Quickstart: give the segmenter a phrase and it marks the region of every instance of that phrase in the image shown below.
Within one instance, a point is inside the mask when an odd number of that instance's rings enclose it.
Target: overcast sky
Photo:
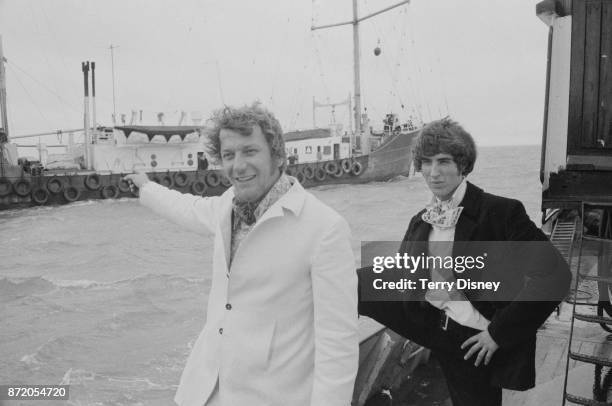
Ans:
[[[113,108],[110,44],[114,45],[116,112],[130,117],[130,110],[143,110],[145,122],[154,125],[157,112],[164,112],[166,124],[177,124],[181,111],[200,112],[204,118],[223,104],[236,105],[259,100],[276,113],[286,131],[313,127],[312,98],[322,103],[342,101],[353,91],[352,32],[351,25],[312,32],[310,26],[346,21],[352,19],[352,0],[0,0],[0,27],[7,64],[8,111],[11,135],[17,135],[82,127],[83,93],[81,61],[96,61],[97,113],[100,124],[110,125]],[[386,112],[394,112],[405,118],[412,113],[426,121],[449,114],[465,126],[481,145],[540,144],[546,67],[547,27],[535,16],[535,0],[414,0],[409,4],[361,23],[362,96],[373,126],[378,127]],[[398,2],[400,0],[358,0],[360,17]],[[324,126],[332,119],[329,109],[318,109],[316,126]],[[348,126],[348,109],[338,106],[334,117]],[[378,45],[382,52],[376,57],[373,51]]]

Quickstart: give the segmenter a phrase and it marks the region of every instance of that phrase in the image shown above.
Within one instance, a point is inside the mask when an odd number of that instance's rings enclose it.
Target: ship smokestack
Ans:
[[[93,131],[94,137],[97,133],[96,109],[96,104],[95,83],[95,62],[91,62],[92,82],[92,111],[93,127]]]

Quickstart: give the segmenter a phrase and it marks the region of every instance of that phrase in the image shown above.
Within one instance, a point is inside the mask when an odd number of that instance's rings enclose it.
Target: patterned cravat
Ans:
[[[446,229],[455,227],[463,208],[462,206],[455,207],[451,200],[446,202],[437,202],[426,206],[426,210],[422,215],[422,220],[432,225],[442,229]]]
[[[239,201],[234,197],[232,202],[233,206],[234,222],[236,224],[243,222],[247,225],[251,225],[255,223],[256,220],[255,211],[260,201],[253,202],[245,201]]]

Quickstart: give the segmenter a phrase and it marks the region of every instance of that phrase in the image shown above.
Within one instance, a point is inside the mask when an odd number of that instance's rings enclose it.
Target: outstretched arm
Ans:
[[[137,173],[123,177],[130,183],[130,187],[138,187],[140,195],[139,201],[143,205],[149,208],[159,215],[168,219],[195,232],[201,233],[214,232],[217,222],[218,215],[219,197],[200,197],[189,194],[185,194],[169,189],[149,180],[145,173]]]

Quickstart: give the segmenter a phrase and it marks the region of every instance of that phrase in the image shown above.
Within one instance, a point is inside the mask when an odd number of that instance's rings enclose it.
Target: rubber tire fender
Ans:
[[[102,185],[101,184],[101,180],[99,175],[95,173],[86,176],[84,183],[87,189],[94,191],[100,189]]]
[[[315,176],[316,180],[320,182],[324,181],[327,175],[327,173],[324,168],[318,167],[315,172]]]
[[[179,187],[185,187],[188,183],[188,175],[185,173],[181,171],[174,173],[174,184]]]
[[[337,173],[338,169],[338,164],[334,161],[330,161],[325,164],[324,168],[328,175],[334,175]]]
[[[115,185],[107,185],[102,188],[101,194],[104,199],[116,199],[119,195],[119,190],[117,186]]]
[[[219,174],[215,171],[209,171],[206,173],[205,180],[206,184],[210,187],[218,187],[221,181]]]
[[[312,166],[309,165],[305,167],[304,166],[303,171],[304,177],[309,180],[311,180],[313,179],[315,174],[315,170]]]
[[[351,175],[355,176],[359,176],[363,171],[363,167],[361,163],[357,161],[354,161],[351,166]]]
[[[205,182],[201,180],[197,180],[192,183],[190,188],[192,193],[192,194],[196,195],[201,196],[206,192],[207,188],[206,182]]]
[[[80,197],[81,193],[79,189],[73,186],[68,186],[64,188],[63,195],[66,201],[71,202],[77,201]]]
[[[350,159],[342,159],[340,163],[341,168],[342,168],[345,173],[349,173],[351,172],[352,164]]]
[[[13,184],[13,188],[15,192],[18,196],[24,197],[28,196],[31,192],[32,188],[32,184],[31,183],[28,179],[22,178],[18,180]]]
[[[13,185],[11,181],[7,178],[6,177],[2,177],[1,179],[0,177],[0,197],[4,197],[10,195],[13,191]]]
[[[31,197],[34,202],[38,205],[43,205],[48,202],[49,197],[49,193],[46,189],[41,187],[36,187],[31,193]]]
[[[62,192],[64,188],[64,184],[62,180],[57,176],[53,176],[52,178],[47,181],[46,188],[48,192],[54,194],[58,194]]]

